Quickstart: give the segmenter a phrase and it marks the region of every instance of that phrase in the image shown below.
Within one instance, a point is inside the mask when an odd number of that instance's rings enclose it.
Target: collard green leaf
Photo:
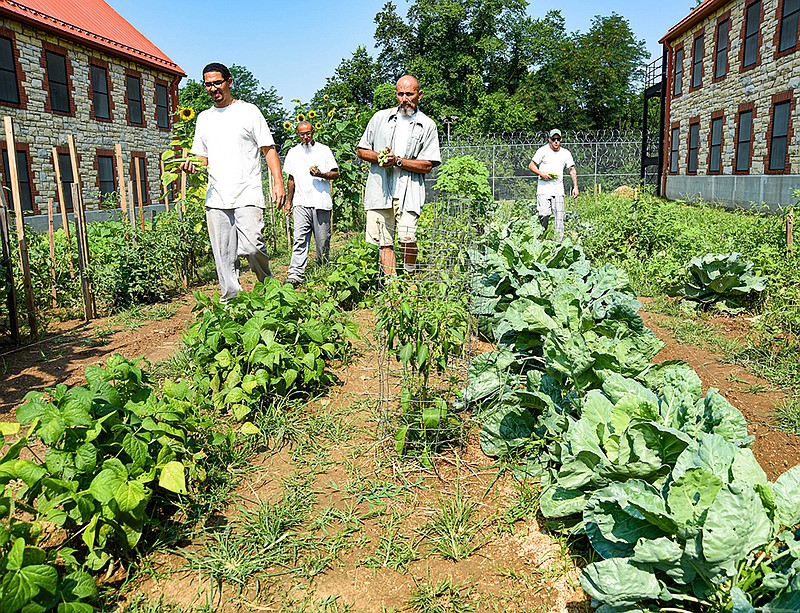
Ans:
[[[668,508],[673,518],[684,530],[688,528],[699,530],[705,520],[707,511],[715,499],[723,485],[722,479],[704,468],[696,467],[688,470],[671,484],[667,496]]]
[[[678,458],[673,471],[673,479],[678,479],[689,469],[698,467],[706,469],[719,477],[725,484],[731,481],[730,469],[738,449],[735,445],[725,440],[721,435],[701,433],[698,439],[692,442]]]
[[[772,535],[772,524],[763,506],[760,498],[750,486],[739,487],[733,483],[721,489],[709,508],[702,530],[702,549],[705,559],[710,562],[719,564],[731,560],[738,561],[743,559],[754,549],[767,543]]]
[[[793,526],[800,523],[800,464],[791,468],[779,476],[773,485],[773,490],[777,504],[778,516],[781,523],[786,526]]]
[[[661,588],[657,579],[653,573],[638,567],[628,559],[622,558],[611,558],[588,565],[582,572],[580,579],[581,587],[594,599],[602,603],[612,606],[634,605],[640,601],[657,598],[661,592]]]
[[[557,485],[551,485],[542,492],[539,503],[541,511],[544,517],[551,518],[567,517],[576,514],[581,513],[585,507],[587,498],[584,492],[576,489],[570,490],[564,488]]]
[[[711,388],[706,394],[704,401],[705,411],[708,422],[711,426],[711,431],[722,436],[729,442],[740,445],[750,442],[753,438],[747,434],[747,423],[742,413],[724,398],[717,389]]]
[[[501,457],[526,444],[534,432],[535,422],[533,415],[528,410],[510,402],[505,403],[500,402],[496,408],[484,417],[480,435],[481,450],[490,457]]]
[[[652,565],[659,564],[670,564],[677,563],[680,559],[682,555],[682,550],[681,546],[671,539],[665,536],[654,539],[640,539],[635,546],[634,551],[634,555],[630,558],[633,562]]]

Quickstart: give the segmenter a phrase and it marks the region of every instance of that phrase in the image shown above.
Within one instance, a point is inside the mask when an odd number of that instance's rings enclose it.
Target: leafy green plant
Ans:
[[[489,184],[489,171],[485,164],[470,155],[450,157],[438,170],[434,189],[439,190],[441,196],[449,196],[470,199],[475,202],[488,203],[493,200],[491,188]]]
[[[722,310],[733,312],[741,311],[748,301],[752,302],[753,296],[765,291],[767,279],[754,274],[752,262],[743,260],[739,252],[721,255],[709,254],[691,259],[687,266],[691,279],[679,290],[679,294],[690,300],[700,303],[705,309],[713,305]]]

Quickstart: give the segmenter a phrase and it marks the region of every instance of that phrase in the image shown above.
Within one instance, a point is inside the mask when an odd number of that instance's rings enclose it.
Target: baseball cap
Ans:
[[[549,133],[549,137],[551,138],[555,136],[557,136],[561,137],[562,135],[560,130],[556,128],[557,129],[552,129]]]

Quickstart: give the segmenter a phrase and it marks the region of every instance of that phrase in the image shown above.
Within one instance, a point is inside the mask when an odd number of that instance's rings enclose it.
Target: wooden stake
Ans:
[[[4,119],[6,140],[9,164],[9,171],[15,215],[19,255],[26,297],[26,303],[28,311],[28,320],[32,338],[38,336],[38,329],[33,291],[23,217],[17,162],[15,139],[12,118],[7,115]]]
[[[165,211],[169,212],[170,208],[169,197],[169,191],[166,189],[164,189],[163,199],[165,206]],[[159,183],[163,188],[163,176],[165,172],[165,168],[163,160],[160,160],[160,169],[161,175]]]
[[[61,172],[58,153],[56,147],[52,147],[52,152],[55,171],[57,191],[60,204],[60,212],[66,240],[66,252],[70,278],[73,279],[75,278],[74,268],[71,255],[71,236],[64,192]]]
[[[55,248],[54,235],[53,212],[53,198],[48,198],[48,226],[50,253],[51,273],[51,289],[52,307],[53,309],[57,308],[56,271]]]
[[[144,158],[139,158],[133,157],[135,182],[135,193],[138,198],[138,210],[141,230],[144,231],[145,228],[144,223],[143,200],[143,196],[141,188],[141,172],[139,160]]]
[[[793,229],[795,218],[794,212],[794,208],[790,207],[789,211],[786,218],[786,234],[787,248],[789,253],[793,255]]]
[[[128,216],[128,202],[123,162],[122,149],[121,144],[115,144],[115,155],[117,170],[118,189],[120,194],[122,213],[123,220],[126,220]]]
[[[127,184],[127,189],[131,205],[128,210],[129,215],[129,219],[134,235],[133,240],[135,245],[136,240],[135,238],[136,226],[134,206],[133,191],[133,181],[129,180]]]
[[[76,241],[78,246],[79,266],[81,281],[82,299],[83,297],[85,319],[87,322],[94,318],[93,299],[89,282],[88,271],[89,261],[88,242],[86,236],[85,212],[81,198],[80,187],[76,184],[72,184],[72,190],[74,217],[76,226]]]
[[[12,342],[18,345],[19,341],[19,330],[16,288],[14,281],[14,268],[10,248],[10,235],[8,209],[5,194],[5,190],[0,189],[0,247],[2,247],[2,264],[8,289],[7,298],[7,305],[9,316],[9,325]]]

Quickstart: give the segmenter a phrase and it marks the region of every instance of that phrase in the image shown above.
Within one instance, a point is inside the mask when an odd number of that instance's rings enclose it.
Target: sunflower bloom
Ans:
[[[328,117],[331,118],[333,117],[335,113],[335,109],[331,109],[328,113]]]
[[[292,123],[289,121],[285,121],[283,125],[284,129],[288,131],[290,131],[292,128]]]
[[[321,130],[322,128],[322,124],[321,122],[317,122],[315,125],[315,129],[317,130]]]
[[[308,113],[308,118],[310,119],[314,119],[316,116],[316,112],[313,110],[309,110]]]
[[[189,107],[182,107],[179,111],[179,119],[182,121],[191,121],[195,116],[195,112],[193,108]]]
[[[299,122],[305,121],[305,115],[302,113],[300,113],[296,116],[296,120]]]
[[[329,100],[329,95],[327,94],[326,93],[323,97],[324,100],[327,101]]]

